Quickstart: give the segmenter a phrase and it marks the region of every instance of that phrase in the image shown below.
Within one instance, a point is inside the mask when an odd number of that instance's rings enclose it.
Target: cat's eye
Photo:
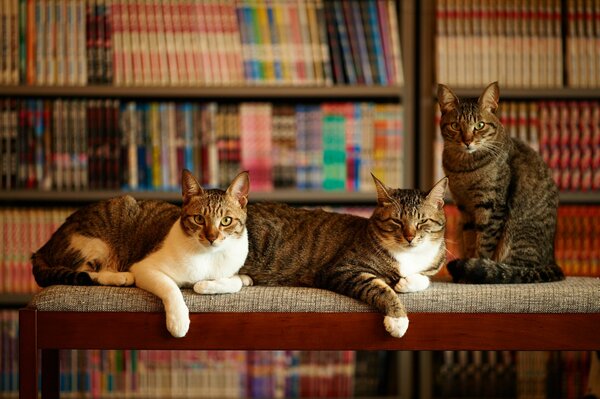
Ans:
[[[456,130],[460,130],[460,124],[456,122],[452,122],[450,125],[451,129]]]
[[[204,224],[205,220],[203,216],[201,215],[195,215],[193,218],[194,222],[199,225],[200,225]]]
[[[485,126],[485,122],[481,121],[480,121],[475,125],[475,129],[477,130],[480,130],[484,128]]]
[[[232,224],[233,218],[228,216],[225,216],[225,217],[221,219],[221,225],[224,226],[228,226]]]

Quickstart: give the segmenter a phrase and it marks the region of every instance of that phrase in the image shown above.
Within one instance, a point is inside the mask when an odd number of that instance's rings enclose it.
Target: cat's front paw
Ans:
[[[385,316],[384,321],[384,325],[389,334],[394,337],[399,338],[403,336],[406,332],[408,328],[409,324],[409,320],[407,316],[401,317],[397,317]]]
[[[173,337],[178,338],[184,337],[187,333],[190,325],[189,312],[186,307],[185,311],[183,309],[167,312],[166,317],[166,322],[167,328]]]
[[[424,290],[429,287],[430,281],[428,277],[420,274],[414,274],[401,278],[394,288],[394,291],[401,293],[407,293],[420,291]]]
[[[247,275],[243,274],[239,274],[239,278],[241,279],[243,287],[244,286],[251,286],[253,285],[253,281],[251,277]]]

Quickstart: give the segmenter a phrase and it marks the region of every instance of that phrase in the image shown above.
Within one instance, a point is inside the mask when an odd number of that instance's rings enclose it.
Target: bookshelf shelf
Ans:
[[[175,202],[181,201],[181,195],[179,191],[120,191],[116,190],[60,191],[18,190],[0,192],[0,203],[86,203],[110,198],[122,195],[129,194],[138,199],[154,199]],[[375,205],[377,195],[373,192],[355,192],[349,193],[341,191],[337,192],[319,191],[305,191],[293,189],[287,189],[268,192],[255,192],[250,195],[251,201],[274,201],[301,204],[347,204]]]
[[[279,99],[283,98],[292,99],[296,102],[300,99],[330,99],[334,100],[347,99],[386,99],[398,101],[402,96],[403,88],[399,86],[348,86],[344,85],[328,86],[251,86],[177,87],[139,87],[133,86],[121,87],[97,85],[93,86],[0,86],[0,96],[18,96],[23,97],[34,96],[104,98],[108,97],[121,98],[151,98],[155,97],[164,98],[231,99],[247,100],[266,99]]]
[[[557,88],[551,89],[529,88],[522,88],[518,89],[510,88],[501,88],[501,98],[505,99],[542,100],[587,100],[600,99],[600,88],[580,89],[582,88]],[[477,88],[453,88],[454,93],[462,97],[477,97],[481,95],[482,87]],[[435,87],[433,93],[434,100],[437,95]]]
[[[0,304],[4,307],[22,307],[26,305],[30,301],[34,294],[13,294],[15,293],[8,294],[0,294]]]

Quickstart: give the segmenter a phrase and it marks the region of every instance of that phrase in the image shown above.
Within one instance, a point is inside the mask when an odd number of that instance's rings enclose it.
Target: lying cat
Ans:
[[[248,174],[244,171],[236,177],[226,191],[216,189],[204,190],[188,170],[182,171],[182,187],[183,203],[181,207],[163,201],[147,200],[138,201],[127,195],[89,205],[72,214],[43,247],[32,255],[33,273],[37,283],[42,287],[55,284],[129,286],[134,284],[158,296],[165,306],[167,330],[175,337],[183,337],[189,329],[189,312],[179,287],[193,286],[194,291],[203,294],[236,292],[252,281],[246,276],[237,274],[248,254],[248,240],[246,228],[246,209],[249,186]]]
[[[497,83],[491,83],[478,99],[459,99],[447,86],[439,85],[438,100],[442,114],[440,125],[444,144],[442,160],[444,170],[449,179],[449,188],[461,214],[460,239],[462,246],[462,258],[448,263],[448,269],[456,282],[475,283],[529,283],[562,280],[564,276],[554,257],[554,243],[556,227],[558,200],[558,190],[548,168],[539,154],[520,140],[510,137],[496,114],[499,101],[499,89]]]
[[[256,285],[311,286],[334,291],[365,302],[385,314],[384,326],[392,336],[403,337],[408,327],[408,320],[405,308],[397,294],[425,290],[430,284],[428,276],[435,274],[445,263],[445,243],[444,239],[445,219],[443,208],[443,199],[447,184],[446,178],[437,183],[428,194],[413,190],[388,188],[373,176],[377,190],[378,203],[371,217],[367,219],[352,215],[294,208],[282,204],[266,203],[248,205],[248,216],[249,252],[247,260],[240,272],[249,276]]]

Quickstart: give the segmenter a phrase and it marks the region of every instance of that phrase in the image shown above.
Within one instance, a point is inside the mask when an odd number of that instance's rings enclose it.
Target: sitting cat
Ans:
[[[415,190],[388,188],[373,176],[377,190],[378,203],[369,219],[351,215],[294,208],[282,204],[270,203],[259,203],[248,206],[249,255],[240,272],[248,275],[256,285],[311,286],[334,291],[365,302],[385,314],[384,324],[391,336],[402,337],[409,326],[405,308],[397,294],[425,290],[429,285],[429,275],[435,274],[445,263],[445,243],[444,238],[445,218],[443,208],[443,199],[447,184],[446,178],[437,183],[428,194]]]
[[[463,258],[450,262],[447,267],[455,282],[476,283],[529,283],[562,280],[564,276],[554,257],[554,243],[556,227],[558,200],[558,191],[548,168],[540,156],[525,143],[508,135],[496,114],[499,100],[498,83],[491,83],[477,100],[460,99],[446,86],[438,85],[438,100],[442,114],[440,125],[444,143],[442,160],[444,170],[449,179],[449,189],[461,215],[461,245]]]
[[[189,171],[183,170],[182,175],[182,187],[183,203],[181,207],[163,201],[147,200],[138,201],[127,195],[89,205],[72,214],[43,247],[32,255],[33,273],[38,284],[43,287],[54,284],[83,285],[94,284],[124,286],[136,285],[158,296],[165,306],[167,330],[175,337],[183,337],[189,329],[189,312],[179,287],[193,286],[194,291],[204,294],[236,292],[252,281],[245,276],[237,274],[244,262],[248,251],[248,241],[246,227],[246,209],[249,186],[248,174],[244,171],[236,177],[226,191],[215,189],[203,190]]]

